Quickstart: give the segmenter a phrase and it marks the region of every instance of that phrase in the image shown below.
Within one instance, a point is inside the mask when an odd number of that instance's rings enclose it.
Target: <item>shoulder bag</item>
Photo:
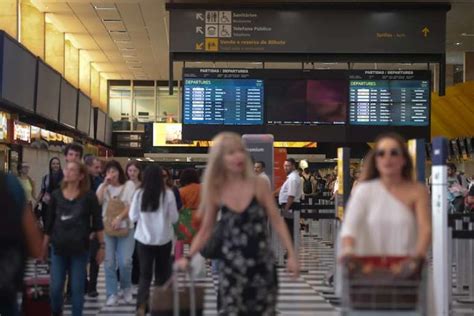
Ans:
[[[125,185],[124,185],[118,196],[112,197],[107,188],[106,193],[108,197],[108,204],[105,212],[104,221],[104,230],[106,234],[112,237],[124,237],[128,236],[129,230],[129,220],[128,218],[122,221],[122,226],[118,229],[113,229],[112,223],[116,217],[122,213],[126,207],[125,203],[121,199],[122,196],[125,189]]]

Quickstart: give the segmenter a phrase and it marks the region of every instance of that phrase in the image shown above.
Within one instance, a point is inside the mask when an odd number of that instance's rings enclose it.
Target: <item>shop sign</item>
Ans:
[[[8,114],[4,112],[0,112],[0,141],[7,141],[8,139]]]
[[[27,124],[16,121],[14,123],[14,141],[29,143],[31,142],[31,126]]]

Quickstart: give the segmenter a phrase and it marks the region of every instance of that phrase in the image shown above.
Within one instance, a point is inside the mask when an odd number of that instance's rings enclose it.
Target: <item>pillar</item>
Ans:
[[[464,55],[464,82],[470,81],[474,81],[474,52],[465,52]]]

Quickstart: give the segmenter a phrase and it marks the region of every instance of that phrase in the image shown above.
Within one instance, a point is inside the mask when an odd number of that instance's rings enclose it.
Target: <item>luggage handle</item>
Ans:
[[[179,278],[178,273],[181,269],[175,263],[173,266],[173,275],[167,283],[171,281],[173,288],[173,316],[179,316],[180,312],[179,307]],[[194,276],[192,272],[192,268],[190,265],[186,272],[189,274],[190,282],[190,316],[196,316],[196,302],[195,291]]]
[[[40,262],[39,260],[35,260],[34,263],[34,273],[33,286],[32,293],[31,293],[33,297],[38,297],[42,296],[43,292],[42,288],[39,286],[37,281],[38,279],[38,266]]]

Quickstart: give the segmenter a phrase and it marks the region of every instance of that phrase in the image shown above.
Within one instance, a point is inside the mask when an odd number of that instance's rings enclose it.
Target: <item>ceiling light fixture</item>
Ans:
[[[114,40],[115,43],[120,44],[131,44],[131,41],[129,40]]]
[[[94,9],[99,10],[116,10],[115,4],[109,4],[101,3],[99,4],[93,4]]]
[[[455,44],[456,46],[460,46],[463,44],[460,42],[456,42]]]
[[[461,36],[468,37],[474,37],[474,33],[462,33]]]

